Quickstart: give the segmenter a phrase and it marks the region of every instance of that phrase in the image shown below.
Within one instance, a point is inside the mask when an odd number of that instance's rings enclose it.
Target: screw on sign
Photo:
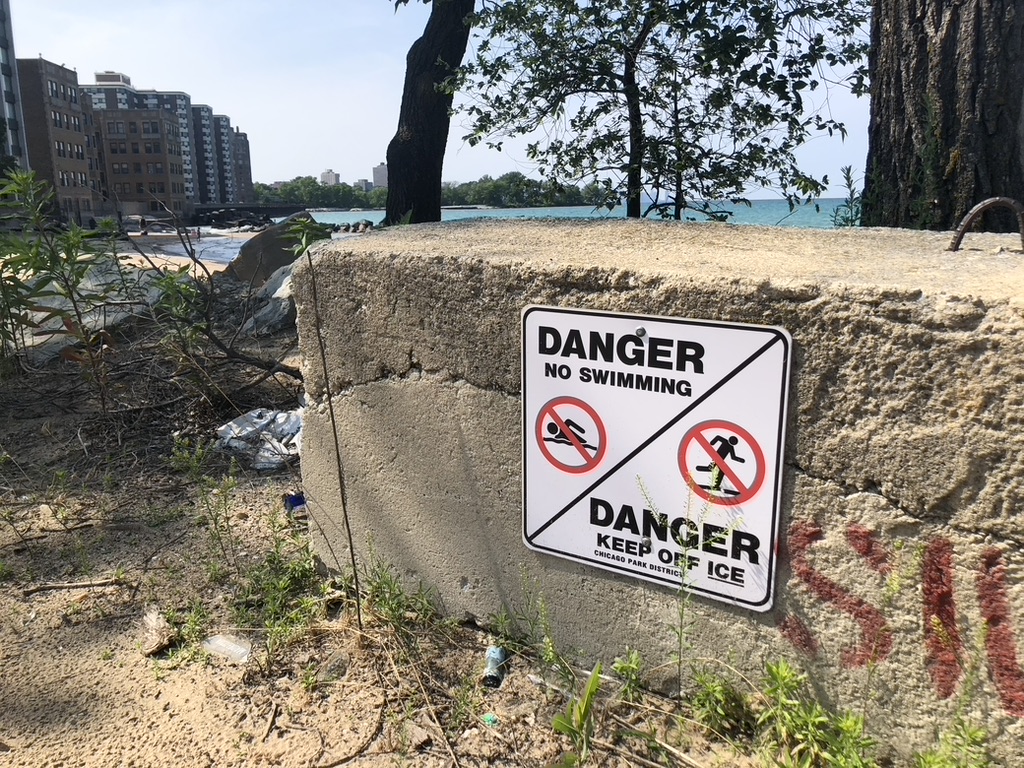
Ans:
[[[759,492],[765,476],[765,460],[763,452],[752,436],[740,426],[724,420],[708,420],[695,425],[684,436],[680,444],[678,459],[683,478],[696,495],[712,503],[723,505],[737,505],[749,501]]]
[[[607,444],[606,432],[602,421],[594,409],[584,401],[571,397],[558,397],[549,401],[541,408],[536,421],[535,432],[538,446],[546,460],[561,471],[574,474],[585,473],[597,467],[605,455]]]

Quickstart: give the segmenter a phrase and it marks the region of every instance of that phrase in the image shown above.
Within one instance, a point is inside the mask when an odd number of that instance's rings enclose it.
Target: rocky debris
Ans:
[[[293,249],[294,241],[288,233],[289,225],[298,220],[313,220],[308,212],[302,211],[291,216],[255,235],[242,245],[237,257],[229,264],[226,271],[242,282],[255,286],[262,285],[281,267],[292,264],[296,260],[297,254]]]
[[[296,320],[296,308],[292,294],[292,271],[295,264],[288,264],[275,271],[253,296],[253,310],[241,329],[242,334],[255,337],[263,337],[294,328]]]

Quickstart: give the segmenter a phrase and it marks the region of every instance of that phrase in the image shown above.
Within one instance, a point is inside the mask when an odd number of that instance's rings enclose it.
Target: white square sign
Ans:
[[[773,605],[784,444],[792,339],[786,331],[775,327],[547,307],[527,307],[523,312],[523,332],[524,542],[532,549],[763,612]]]

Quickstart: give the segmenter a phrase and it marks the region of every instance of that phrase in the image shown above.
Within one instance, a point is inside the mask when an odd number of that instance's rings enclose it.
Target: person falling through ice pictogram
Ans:
[[[545,437],[543,441],[569,445],[573,445],[574,441],[570,439],[562,429],[553,421],[550,421],[547,425],[546,429],[551,437]],[[570,419],[566,419],[565,424],[572,432],[574,436],[582,447],[597,452],[597,447],[588,444],[584,436],[586,429]]]
[[[710,445],[714,447],[720,461],[731,460],[740,463],[746,463],[744,459],[736,454],[735,447],[739,441],[736,436],[717,435],[710,440]],[[703,489],[735,496],[739,495],[739,491],[721,487],[725,476],[716,460],[706,465],[695,467],[697,471],[711,473],[711,485],[700,485]]]

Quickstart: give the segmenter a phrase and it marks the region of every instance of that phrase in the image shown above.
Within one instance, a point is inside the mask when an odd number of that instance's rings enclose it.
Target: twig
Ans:
[[[274,702],[272,706],[270,716],[261,738],[260,741],[262,743],[266,741],[274,727],[279,710],[279,706],[277,702]]]
[[[22,591],[23,596],[29,596],[33,594],[45,591],[72,589],[81,589],[117,586],[121,584],[122,580],[118,578],[111,578],[99,580],[76,582],[54,583],[46,583],[27,588]]]
[[[671,754],[689,768],[705,768],[702,764],[695,761],[683,753],[660,740],[656,739],[652,737],[648,737],[657,744],[659,748]],[[610,715],[611,719],[632,731],[636,730],[631,724],[615,715]],[[611,744],[606,742],[600,742],[595,739],[594,743],[617,752],[618,748]],[[646,765],[657,765],[647,761]],[[632,755],[635,759],[642,759]]]

